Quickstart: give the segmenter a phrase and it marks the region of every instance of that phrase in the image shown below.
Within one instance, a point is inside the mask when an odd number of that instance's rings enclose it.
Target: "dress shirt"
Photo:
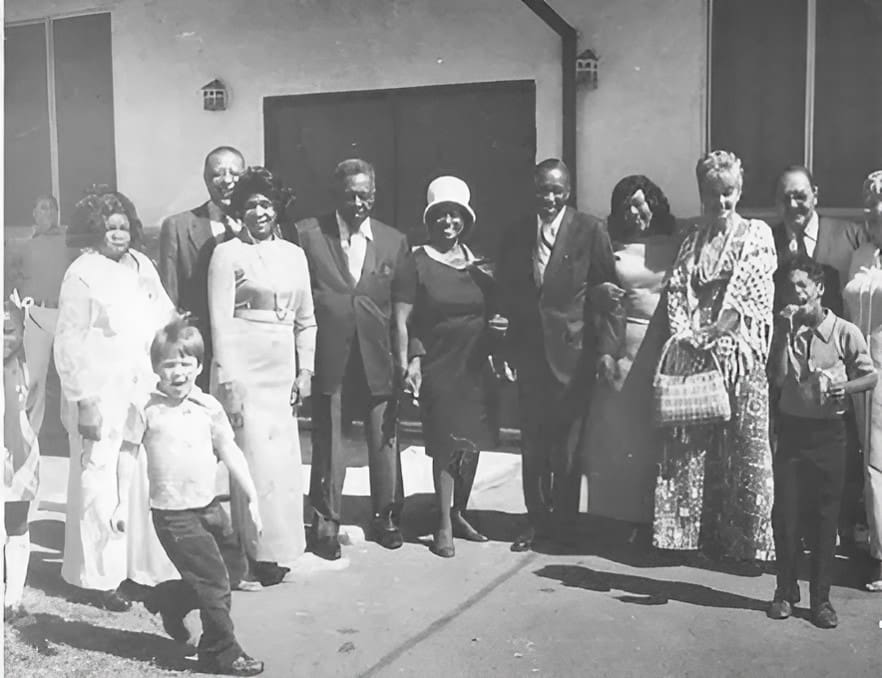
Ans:
[[[536,281],[540,286],[543,282],[545,270],[549,261],[551,254],[563,217],[566,208],[564,207],[558,213],[552,221],[547,223],[542,221],[537,215],[537,228],[536,249],[534,255],[534,271],[536,275]]]
[[[349,271],[356,284],[359,283],[364,263],[368,240],[374,240],[370,222],[370,217],[366,217],[355,232],[351,232],[350,227],[337,211],[336,215],[340,236],[342,249],[347,259]]]
[[[240,230],[241,225],[224,212],[223,209],[213,202],[208,202],[208,212],[212,234],[215,239],[219,239],[229,232],[236,233]]]
[[[35,228],[31,238],[20,243],[20,268],[16,271],[18,279],[14,282],[22,297],[30,297],[38,304],[57,308],[61,283],[72,258],[67,246],[65,228],[57,226],[40,233]]]
[[[801,233],[792,232],[788,228],[791,238],[789,247],[791,252],[796,253],[800,252],[800,240],[808,257],[814,258],[814,253],[817,245],[819,232],[819,218],[817,212],[814,212],[811,218]]]

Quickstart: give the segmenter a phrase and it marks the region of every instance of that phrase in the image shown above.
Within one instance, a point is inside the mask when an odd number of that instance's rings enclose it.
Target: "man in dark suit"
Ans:
[[[784,288],[779,279],[788,260],[798,253],[805,254],[824,266],[825,276],[823,305],[841,317],[843,311],[842,290],[849,280],[849,270],[852,252],[867,241],[867,236],[860,224],[852,221],[819,215],[817,209],[819,192],[809,169],[797,164],[786,168],[779,177],[776,188],[776,203],[779,221],[772,226],[779,262],[778,272],[776,276],[776,310],[783,307],[779,291]]]
[[[405,235],[369,216],[375,200],[374,168],[363,160],[353,159],[340,162],[334,173],[336,212],[295,223],[297,238],[308,259],[318,328],[313,393],[313,440],[310,498],[314,513],[310,538],[312,552],[331,561],[340,557],[338,534],[342,508],[342,489],[347,468],[342,429],[353,413],[363,419],[369,458],[374,531],[377,541],[386,548],[399,548],[403,540],[398,526],[403,502],[403,491],[397,441],[397,397],[407,365],[407,319],[413,304],[416,281],[415,269]]]
[[[207,274],[209,261],[216,245],[233,236],[239,229],[240,225],[227,215],[230,195],[239,177],[246,170],[243,155],[232,147],[222,146],[211,151],[205,159],[203,176],[209,195],[209,201],[191,210],[168,217],[161,223],[159,273],[165,288],[174,304],[182,311],[191,314],[191,321],[201,332],[205,341],[205,368],[197,379],[197,383],[205,392],[209,389],[211,358],[211,334],[208,310]]]
[[[534,537],[554,536],[565,541],[577,518],[581,479],[575,455],[594,378],[613,379],[623,326],[612,303],[597,308],[591,298],[601,296],[592,292],[606,283],[618,290],[612,248],[603,223],[566,205],[571,192],[568,168],[560,161],[552,159],[541,162],[535,169],[536,209],[505,236],[498,268],[504,315],[509,318],[509,357],[517,371],[521,417],[523,489],[530,527],[512,544],[513,551],[524,551],[532,547]]]

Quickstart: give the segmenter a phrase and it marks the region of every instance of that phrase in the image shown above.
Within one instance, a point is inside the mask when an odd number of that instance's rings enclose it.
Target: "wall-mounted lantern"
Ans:
[[[576,57],[576,78],[577,82],[592,90],[598,88],[599,59],[596,54],[592,49],[586,49]]]
[[[221,111],[226,110],[228,103],[228,90],[221,80],[215,79],[201,88],[203,103],[203,109],[207,111]]]

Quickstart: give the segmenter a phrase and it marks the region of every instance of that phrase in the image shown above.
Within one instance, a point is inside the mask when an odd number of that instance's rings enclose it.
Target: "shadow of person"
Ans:
[[[33,623],[17,626],[18,634],[22,641],[44,656],[50,656],[56,652],[51,645],[65,645],[72,648],[103,653],[137,661],[148,662],[160,669],[178,671],[194,670],[196,663],[186,659],[186,651],[184,646],[172,640],[152,633],[109,628],[82,621],[68,621],[54,614],[38,613],[32,615]]]
[[[598,592],[621,591],[626,595],[616,596],[622,602],[645,605],[663,605],[673,600],[699,606],[764,611],[767,606],[766,602],[744,596],[714,589],[703,585],[679,581],[659,580],[638,576],[594,570],[583,566],[554,564],[540,568],[535,574],[542,577],[557,580],[564,586],[580,588]]]

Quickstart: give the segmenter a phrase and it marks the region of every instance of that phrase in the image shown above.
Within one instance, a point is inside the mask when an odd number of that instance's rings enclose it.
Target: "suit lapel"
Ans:
[[[827,261],[833,249],[832,241],[835,236],[835,228],[831,228],[831,224],[818,214],[818,225],[817,240],[814,254],[812,258],[818,261]]]
[[[574,212],[570,207],[565,207],[565,212],[559,228],[543,278],[543,288],[547,285],[549,279],[555,275],[566,257],[569,249],[568,244],[572,230],[572,224],[574,217]]]
[[[210,221],[208,214],[208,202],[192,211],[195,218],[190,221],[188,229],[188,236],[197,253],[212,236]]]
[[[332,214],[320,220],[320,226],[325,238],[331,258],[336,264],[343,278],[350,286],[355,287],[355,282],[349,271],[347,259],[343,251],[340,239],[339,227],[336,220],[336,214]]]

